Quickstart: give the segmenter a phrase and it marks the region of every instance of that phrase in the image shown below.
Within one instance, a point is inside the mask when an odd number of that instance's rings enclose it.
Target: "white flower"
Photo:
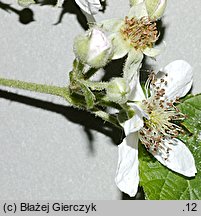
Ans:
[[[130,104],[135,111],[135,115],[130,119],[124,123],[124,128],[126,137],[119,146],[119,157],[115,182],[120,190],[132,196],[136,194],[139,182],[138,159],[138,141],[140,140],[142,144],[144,144],[147,149],[159,162],[176,172],[189,177],[195,176],[196,170],[194,158],[189,150],[183,142],[175,138],[181,129],[172,121],[180,119],[184,117],[173,104],[179,97],[185,96],[192,86],[192,68],[188,63],[182,60],[178,60],[169,64],[155,76],[149,79],[146,88],[148,91],[148,84],[150,84],[151,88],[150,90],[151,96],[148,98],[148,92],[142,100],[136,104]]]
[[[113,45],[114,49],[114,53],[112,59],[118,59],[123,57],[128,54],[123,70],[123,77],[130,82],[136,74],[140,67],[141,67],[141,63],[143,58],[143,54],[153,58],[160,54],[161,51],[157,48],[154,47],[155,43],[158,39],[159,35],[156,25],[155,19],[151,19],[148,14],[147,7],[144,1],[140,1],[139,3],[130,8],[128,15],[123,19],[112,19],[103,21],[97,24],[101,28],[102,28],[109,33],[109,37]]]
[[[74,43],[74,51],[76,55],[82,62],[87,64],[91,66],[92,67],[97,68],[104,67],[108,62],[110,60],[113,53],[113,49],[111,44],[107,37],[103,31],[98,29],[99,28],[90,28],[84,35],[80,35],[75,38]]]
[[[117,59],[121,58],[127,54],[133,54],[133,58],[135,58],[136,53],[142,57],[143,53],[148,56],[154,57],[159,54],[159,50],[153,48],[154,43],[158,40],[158,32],[156,26],[155,20],[151,19],[150,18],[144,1],[140,3],[133,6],[130,10],[127,16],[123,19],[112,19],[103,21],[99,24],[102,28],[110,33],[110,37],[113,44],[115,48],[114,53],[113,59]],[[132,50],[135,53],[131,53]]]

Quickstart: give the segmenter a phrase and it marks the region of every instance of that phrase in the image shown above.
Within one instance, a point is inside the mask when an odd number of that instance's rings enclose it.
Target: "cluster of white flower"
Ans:
[[[118,147],[119,154],[118,163],[115,181],[120,190],[134,197],[138,190],[139,179],[138,144],[143,144],[150,153],[162,164],[172,170],[185,176],[190,177],[194,176],[197,172],[194,159],[190,151],[182,141],[177,138],[182,129],[174,122],[186,118],[175,105],[178,101],[178,98],[185,96],[191,88],[193,79],[191,66],[186,62],[182,60],[178,60],[169,64],[158,72],[151,72],[143,89],[139,80],[142,62],[144,55],[153,58],[160,54],[160,50],[155,47],[155,43],[158,39],[160,34],[157,28],[157,20],[163,16],[166,6],[168,0],[130,0],[130,9],[127,15],[122,19],[111,19],[96,23],[94,16],[102,7],[100,0],[74,0],[86,16],[88,21],[93,21],[93,23],[89,23],[89,30],[75,38],[74,43],[74,51],[76,58],[73,69],[70,74],[69,97],[72,103],[71,93],[79,93],[81,97],[85,99],[81,106],[105,119],[107,118],[106,109],[101,109],[104,104],[98,104],[99,100],[106,100],[105,104],[114,103],[120,108],[116,117],[118,124],[122,126],[126,136],[123,141]],[[123,69],[122,77],[114,77],[110,82],[95,82],[89,79],[98,69],[104,67],[112,60],[121,58],[126,56],[126,60]],[[34,0],[17,0],[22,4],[30,4]],[[65,0],[57,0],[57,6],[62,6]],[[124,118],[120,117],[122,109],[124,112]],[[102,94],[97,94],[100,90]]]
[[[192,68],[188,63],[182,60],[178,60],[171,63],[157,73],[151,73],[145,85],[145,90],[143,92],[139,79],[141,63],[144,55],[151,57],[155,57],[160,54],[160,50],[154,47],[159,35],[156,25],[156,21],[162,17],[166,6],[167,0],[130,0],[131,7],[129,12],[125,19],[111,19],[96,23],[83,35],[78,36],[75,40],[74,50],[77,57],[80,61],[95,68],[99,68],[105,66],[111,59],[118,59],[127,55],[122,78],[114,78],[108,85],[106,89],[109,100],[128,107],[134,113],[132,117],[121,123],[126,135],[122,143],[118,146],[119,152],[119,157],[115,181],[120,190],[134,197],[137,192],[139,182],[138,159],[138,146],[139,140],[155,158],[170,169],[176,172],[189,177],[195,176],[196,170],[194,159],[191,153],[184,143],[176,138],[181,128],[172,122],[175,120],[180,120],[185,117],[177,109],[174,104],[180,97],[186,96],[192,85]],[[87,12],[91,11],[96,12],[94,8],[99,9],[99,0],[95,1],[76,1],[79,6]]]

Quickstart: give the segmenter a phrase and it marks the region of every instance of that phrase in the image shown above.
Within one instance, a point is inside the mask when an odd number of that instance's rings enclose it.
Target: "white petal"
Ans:
[[[75,1],[79,6],[82,10],[89,14],[96,14],[102,7],[100,3],[100,0],[75,0]]]
[[[171,148],[170,152],[169,150],[169,155],[167,160],[164,159],[161,154],[154,155],[155,158],[164,165],[168,167],[170,169],[185,176],[190,177],[194,177],[197,172],[195,165],[195,163],[194,158],[189,149],[188,149],[184,143],[177,139],[174,139],[170,140],[165,140],[164,144]],[[170,142],[174,144],[169,144]]]
[[[142,117],[145,117],[146,119],[150,119],[149,115],[145,112],[144,111],[138,104],[134,103],[130,106],[135,110],[136,113]]]
[[[147,0],[145,1],[147,8],[147,10],[149,14],[149,17],[154,20],[156,20],[160,19],[163,15],[167,4],[167,0]]]
[[[97,24],[100,28],[102,28],[106,31],[112,33],[118,32],[122,25],[123,25],[124,21],[122,19],[116,18],[112,18],[114,19],[110,19],[102,21],[101,22]]]
[[[167,80],[167,86],[163,85],[163,87],[165,90],[165,94],[169,100],[170,99],[175,100],[176,96],[178,97],[182,97],[186,95],[191,88],[193,80],[193,78],[192,67],[186,61],[182,60],[176,60],[167,65],[165,68],[160,70],[161,71],[168,74],[168,76],[164,78]]]
[[[145,0],[130,0],[130,5],[133,6],[143,2]]]
[[[145,48],[143,52],[145,55],[153,58],[157,56],[161,53],[161,50],[156,48],[147,48],[149,47]]]
[[[131,10],[130,8],[128,16],[129,18],[136,17],[138,19],[142,18],[143,17],[147,17],[148,15],[145,3],[143,2],[141,3],[140,3],[131,7]]]
[[[141,101],[145,99],[145,96],[141,86],[140,82],[137,82],[136,86],[134,86],[136,87],[132,89],[128,99],[134,101]]]
[[[126,42],[128,41],[123,40],[123,39],[120,33],[114,33],[108,37],[110,38],[114,48],[114,54],[112,58],[113,59],[118,59],[124,57],[128,52],[130,48],[130,45]]]
[[[131,90],[130,93],[128,100],[133,101],[141,101],[145,99],[145,96],[140,83],[139,76],[139,71],[138,71],[135,76],[133,76],[129,84]]]
[[[128,135],[118,147],[118,153],[119,155],[115,181],[119,189],[125,193],[129,194],[131,196],[135,196],[137,192],[139,181],[139,172],[138,167],[139,163],[138,158],[138,137],[137,133],[133,133],[129,135]]]
[[[148,48],[148,47],[144,49],[143,53],[148,56],[152,58],[158,57],[157,56],[165,51],[166,47],[166,42],[164,41],[158,45],[154,44],[154,48]]]
[[[134,103],[130,103],[127,105],[129,105],[133,108],[135,112],[134,116],[130,119],[124,122],[122,125],[124,129],[125,134],[126,136],[131,133],[139,131],[144,125],[144,122],[143,117],[147,118],[148,120],[149,118],[149,116],[145,113],[141,107]]]
[[[124,122],[122,125],[124,129],[125,134],[126,136],[131,133],[138,131],[143,127],[144,123],[143,119],[141,115],[135,114],[132,118]]]
[[[129,51],[123,70],[123,74],[124,78],[128,80],[129,83],[134,75],[135,77],[141,66],[141,64],[143,57],[143,53],[141,51],[137,51],[133,48]]]

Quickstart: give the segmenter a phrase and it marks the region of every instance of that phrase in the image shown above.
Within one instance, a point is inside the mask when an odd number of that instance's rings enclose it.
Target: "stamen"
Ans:
[[[165,86],[167,82],[164,77],[158,82],[154,73],[151,73],[145,85],[146,92],[151,84],[153,94],[147,99],[142,101],[142,107],[145,112],[149,115],[150,119],[144,119],[144,127],[140,129],[139,133],[139,137],[141,141],[149,151],[153,154],[160,154],[166,160],[168,161],[169,153],[172,149],[168,146],[172,144],[170,140],[177,137],[179,133],[182,133],[183,129],[173,122],[176,121],[183,120],[185,117],[174,104],[173,100],[164,100],[165,93],[165,89],[160,87],[164,82]],[[178,98],[176,98],[176,103],[178,103]],[[156,82],[160,84],[155,85]],[[169,142],[166,141],[169,140]]]
[[[155,43],[159,37],[156,25],[156,22],[152,21],[147,17],[143,17],[139,19],[138,19],[134,17],[130,19],[127,17],[125,17],[125,22],[123,26],[120,31],[122,34],[125,40],[129,40],[130,44],[137,50],[143,50],[148,47],[151,48],[153,47],[153,43]]]

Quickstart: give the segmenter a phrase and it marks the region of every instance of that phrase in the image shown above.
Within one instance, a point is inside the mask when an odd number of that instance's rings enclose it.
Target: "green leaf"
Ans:
[[[191,133],[186,132],[184,135],[180,135],[179,137],[188,147],[194,156],[196,167],[198,172],[194,178],[188,178],[174,172],[170,170],[162,165],[150,154],[146,150],[143,145],[140,145],[139,153],[140,167],[140,183],[144,190],[146,199],[155,200],[201,200],[201,95],[197,95],[186,100],[179,105],[180,110],[189,117],[182,123]]]
[[[199,133],[199,130],[201,134],[201,95],[198,95],[198,96],[190,98],[190,99],[184,101],[179,107],[182,113],[183,113],[187,115],[187,119],[184,121],[183,125],[192,133]]]

